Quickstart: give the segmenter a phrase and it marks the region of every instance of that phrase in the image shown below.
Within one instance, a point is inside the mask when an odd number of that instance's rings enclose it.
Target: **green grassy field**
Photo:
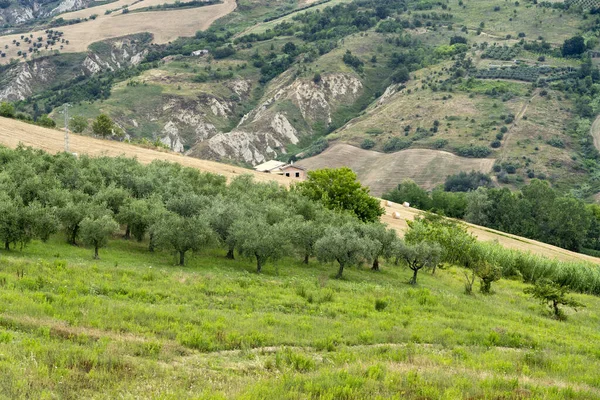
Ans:
[[[0,260],[0,397],[9,399],[28,398],[240,398],[245,399],[290,398],[354,399],[395,397],[428,399],[491,398],[600,399],[599,301],[593,296],[575,295],[587,308],[570,313],[566,323],[547,318],[540,305],[523,294],[524,284],[506,279],[493,284],[494,295],[463,295],[462,270],[452,268],[421,274],[416,288],[406,284],[411,272],[402,266],[386,265],[376,274],[365,268],[349,269],[344,280],[333,279],[335,265],[304,264],[290,258],[268,267],[258,276],[251,260],[227,260],[221,250],[212,250],[189,258],[187,267],[175,267],[175,258],[169,253],[147,253],[146,244],[114,240],[100,254],[102,260],[92,261],[92,249],[68,246],[59,235],[46,244],[34,242],[22,251],[1,252]]]

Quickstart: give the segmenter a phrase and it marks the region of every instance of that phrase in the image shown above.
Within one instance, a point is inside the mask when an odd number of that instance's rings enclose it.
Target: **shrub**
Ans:
[[[557,137],[554,137],[550,139],[546,142],[550,145],[557,148],[564,148],[565,146],[565,145],[562,139]]]
[[[0,102],[0,116],[8,118],[14,118],[15,116],[15,111],[14,106],[10,103],[6,102],[2,102],[1,104]]]
[[[456,151],[459,156],[473,158],[483,158],[488,156],[491,154],[491,150],[486,146],[479,146],[471,145],[457,148]]]
[[[361,148],[366,150],[371,149],[376,145],[374,144],[376,144],[374,140],[368,138],[363,140],[360,146]]]
[[[499,140],[495,140],[491,142],[490,146],[493,148],[497,148],[501,147],[501,141]]]
[[[375,302],[375,310],[378,311],[382,311],[386,308],[388,304],[387,301],[386,301],[382,299],[376,299]]]
[[[398,138],[394,137],[396,138],[392,138],[385,142],[383,147],[383,151],[388,153],[391,152],[399,151],[407,148],[411,146],[411,141],[404,139]]]

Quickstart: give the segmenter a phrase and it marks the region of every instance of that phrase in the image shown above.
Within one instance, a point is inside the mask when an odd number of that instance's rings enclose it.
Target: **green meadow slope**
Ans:
[[[174,267],[174,258],[168,253],[148,254],[145,243],[111,241],[99,261],[91,261],[92,250],[65,245],[61,236],[45,244],[34,242],[24,251],[3,252],[0,258],[0,369],[0,395],[4,398],[108,398],[297,399],[305,398],[356,399],[390,398],[447,399],[472,398],[537,399],[591,399],[600,397],[598,329],[600,302],[596,296],[576,295],[588,308],[570,313],[567,323],[548,319],[540,305],[523,294],[524,284],[506,279],[494,284],[494,295],[464,296],[462,270],[453,267],[421,275],[418,287],[407,286],[410,270],[386,263],[379,274],[362,267],[349,269],[344,280],[331,279],[337,267],[285,259],[255,275],[252,261],[226,259],[222,250],[206,250],[189,259],[186,267]]]

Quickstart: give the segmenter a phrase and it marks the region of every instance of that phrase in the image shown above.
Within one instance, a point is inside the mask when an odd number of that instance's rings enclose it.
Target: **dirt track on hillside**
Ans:
[[[292,180],[283,176],[261,173],[246,169],[210,161],[197,159],[176,154],[147,149],[124,143],[114,141],[95,139],[90,137],[70,134],[70,151],[91,156],[123,156],[136,158],[142,163],[146,164],[156,160],[162,160],[179,163],[188,167],[196,168],[202,171],[225,175],[228,179],[243,174],[252,174],[258,182],[275,181],[281,184],[288,185]],[[61,131],[44,128],[0,117],[0,144],[14,149],[20,143],[52,153],[64,151],[64,133]],[[543,243],[469,224],[469,230],[481,240],[486,241],[496,240],[505,247],[529,252],[566,261],[586,261],[600,264],[600,259],[576,253]],[[421,211],[411,208],[406,208],[395,204],[390,207],[385,207],[386,212],[381,221],[398,231],[401,236],[407,227],[406,220],[412,220]],[[393,212],[398,212],[402,219],[396,219],[392,217]]]

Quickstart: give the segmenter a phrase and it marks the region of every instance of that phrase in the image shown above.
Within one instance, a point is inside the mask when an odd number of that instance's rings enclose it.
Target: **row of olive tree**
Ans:
[[[148,250],[164,249],[177,254],[178,263],[183,265],[189,252],[198,252],[207,247],[223,246],[229,259],[236,254],[255,259],[258,273],[268,263],[284,257],[299,256],[306,264],[312,256],[323,262],[337,262],[339,278],[346,267],[369,262],[374,270],[378,270],[382,259],[404,260],[415,272],[432,262],[427,259],[436,252],[403,243],[394,232],[377,221],[383,211],[379,203],[356,180],[356,175],[347,169],[314,171],[306,182],[288,189],[273,183],[263,184],[253,182],[250,176],[237,177],[227,186],[225,178],[162,162],[155,162],[148,166],[123,158],[77,158],[68,154],[49,155],[45,153],[20,147],[16,150],[0,149],[0,186],[2,197],[0,204],[0,239],[6,249],[25,245],[33,239],[47,240],[61,230],[69,244],[76,245],[81,243],[93,247],[97,259],[101,250],[120,230],[125,239],[148,240]]]

